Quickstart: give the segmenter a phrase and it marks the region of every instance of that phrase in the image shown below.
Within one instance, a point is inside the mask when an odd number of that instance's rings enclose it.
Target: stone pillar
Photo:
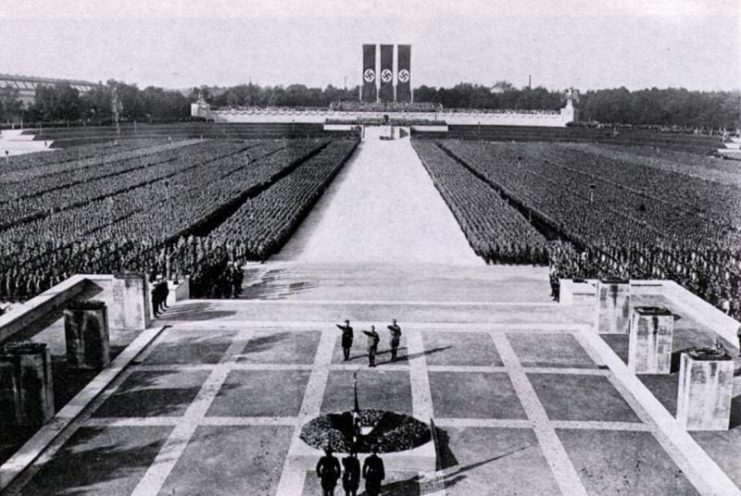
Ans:
[[[596,319],[595,323],[597,332],[611,334],[628,334],[630,321],[630,285],[628,280],[616,278],[603,279],[599,281],[596,294],[597,299],[596,312]]]
[[[133,330],[142,330],[148,327],[151,319],[150,314],[151,301],[148,285],[145,274],[117,274],[113,276],[112,291],[112,304],[109,312],[111,324],[114,329]]]
[[[677,409],[677,419],[686,430],[728,430],[730,423],[731,404],[733,391],[733,377],[734,369],[732,357],[724,350],[710,348],[688,350],[681,355]]]
[[[13,343],[0,348],[0,424],[31,426],[39,426],[44,424],[54,416],[54,403],[51,358],[45,343]]]
[[[64,312],[65,332],[68,364],[74,369],[99,369],[107,367],[110,363],[110,351],[108,318],[106,306],[102,301],[91,301],[72,302]]]
[[[673,337],[673,315],[667,308],[657,307],[639,306],[631,309],[628,365],[630,370],[638,374],[671,374],[671,361]]]

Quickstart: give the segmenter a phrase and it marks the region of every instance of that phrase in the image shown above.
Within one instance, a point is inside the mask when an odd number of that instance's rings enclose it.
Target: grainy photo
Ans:
[[[0,496],[741,496],[741,4],[736,0],[159,0],[0,0]]]

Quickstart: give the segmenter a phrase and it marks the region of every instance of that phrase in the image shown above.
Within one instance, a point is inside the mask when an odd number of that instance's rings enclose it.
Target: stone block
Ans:
[[[657,307],[640,306],[632,308],[630,322],[628,368],[638,374],[671,374],[671,361],[673,338],[673,314],[667,308]]]
[[[681,354],[680,366],[677,411],[677,419],[686,430],[728,430],[730,424],[731,404],[733,392],[733,382],[734,366],[732,358],[725,350],[709,349],[704,348],[690,350]]]
[[[112,302],[109,313],[110,323],[114,329],[131,330],[142,330],[148,328],[151,320],[151,303],[148,283],[144,274],[128,273],[126,274],[117,274],[113,276],[112,291]]]
[[[54,416],[54,402],[51,359],[50,354],[45,344],[39,343],[13,343],[0,348],[0,424],[28,426],[42,426]]]
[[[594,285],[588,281],[581,279],[560,279],[559,302],[564,305],[587,306],[592,306],[595,302],[596,289]]]
[[[628,280],[614,278],[599,280],[596,293],[597,302],[595,312],[595,327],[597,332],[609,334],[628,334],[630,322],[630,285]]]
[[[102,301],[92,301],[72,302],[64,312],[64,320],[67,356],[69,366],[76,369],[101,369],[107,367],[110,363],[110,345],[108,315],[106,306]]]

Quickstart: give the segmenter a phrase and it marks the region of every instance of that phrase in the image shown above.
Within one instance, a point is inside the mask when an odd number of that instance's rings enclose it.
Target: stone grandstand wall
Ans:
[[[567,123],[573,121],[573,113],[564,109],[559,112],[539,111],[523,112],[505,111],[501,112],[453,111],[428,112],[370,111],[356,111],[302,110],[286,108],[284,109],[225,109],[209,110],[206,117],[220,123],[323,123],[329,120],[363,120],[384,119],[385,115],[392,119],[423,120],[435,121],[440,119],[450,124],[467,125],[533,126],[548,127],[565,127]]]
[[[349,131],[340,131],[328,132],[323,129],[323,124],[301,123],[250,123],[232,124],[198,122],[194,123],[184,123],[153,125],[142,124],[121,126],[120,131],[112,126],[30,129],[23,132],[34,136],[34,140],[53,140],[53,147],[61,148],[78,145],[107,142],[113,140],[150,139],[221,138],[246,139],[294,138],[336,136],[348,136],[353,133]]]

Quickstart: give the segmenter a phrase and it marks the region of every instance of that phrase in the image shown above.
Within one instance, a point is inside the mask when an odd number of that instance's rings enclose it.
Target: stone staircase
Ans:
[[[737,137],[731,137],[728,141],[724,142],[724,148],[720,148],[717,150],[718,154],[724,158],[734,159],[741,160],[741,138]]]

